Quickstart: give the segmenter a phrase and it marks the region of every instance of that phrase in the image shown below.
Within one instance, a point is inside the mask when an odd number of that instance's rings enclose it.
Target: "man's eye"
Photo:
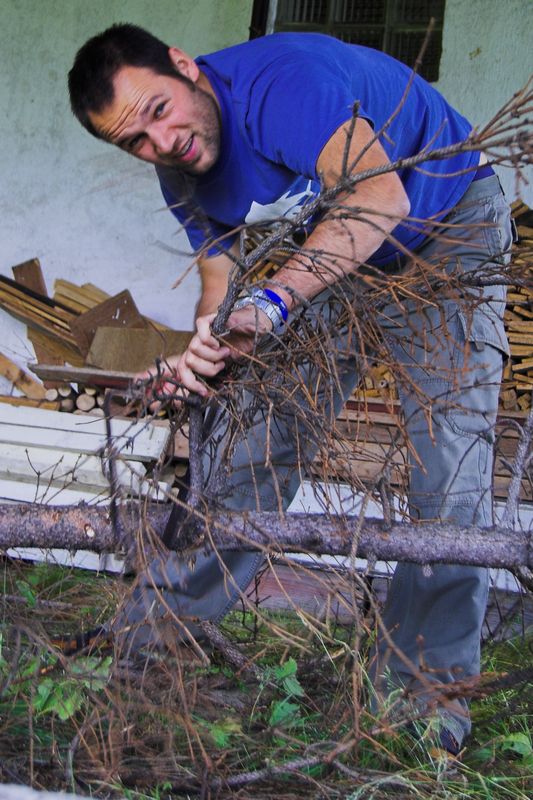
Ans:
[[[137,150],[141,144],[144,138],[144,134],[139,134],[132,139],[127,143],[127,147],[128,151],[133,152]]]
[[[155,107],[154,112],[154,118],[157,119],[161,116],[165,108],[166,103],[165,102],[161,102]]]

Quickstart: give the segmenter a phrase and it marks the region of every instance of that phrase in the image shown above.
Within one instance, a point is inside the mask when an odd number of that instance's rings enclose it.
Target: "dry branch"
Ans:
[[[271,512],[236,514],[221,511],[208,518],[197,514],[197,530],[204,531],[203,546],[209,542],[222,549],[259,549],[271,552],[307,552],[343,556],[351,555],[353,531],[360,526],[358,556],[363,558],[413,562],[418,564],[439,563],[465,564],[498,568],[514,568],[520,566],[533,566],[532,532],[500,528],[464,527],[445,522],[396,523],[388,528],[383,521],[369,518],[361,522],[358,516],[333,518],[325,514],[288,514],[283,517]],[[82,506],[54,507],[10,504],[0,506],[0,548],[24,547],[82,549],[99,553],[114,552],[125,540],[119,541],[113,530],[109,510]],[[151,505],[147,510],[145,520],[149,529],[161,536],[167,522],[168,506]],[[142,528],[138,518],[138,507],[123,505],[121,523],[123,536],[134,538]]]

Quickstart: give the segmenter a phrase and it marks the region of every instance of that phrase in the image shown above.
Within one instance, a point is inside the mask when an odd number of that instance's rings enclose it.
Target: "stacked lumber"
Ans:
[[[57,366],[67,364],[71,367],[92,367],[102,370],[125,370],[133,373],[143,370],[154,362],[157,357],[166,357],[183,351],[191,337],[189,332],[175,331],[142,315],[139,311],[129,291],[125,290],[112,296],[90,283],[79,286],[63,279],[56,280],[52,299],[48,295],[39,260],[33,259],[13,267],[14,278],[0,276],[0,307],[28,325],[28,336],[34,345],[37,363]]]
[[[52,504],[91,503],[109,503],[113,488],[122,496],[146,496],[158,500],[169,500],[176,475],[174,466],[167,467],[163,460],[174,445],[168,421],[148,418],[138,419],[142,410],[125,394],[137,372],[153,363],[156,357],[178,352],[187,345],[191,334],[174,331],[141,315],[127,290],[113,297],[90,283],[79,286],[64,280],[56,281],[53,298],[48,296],[39,260],[33,259],[13,267],[14,278],[0,276],[0,307],[28,325],[28,337],[34,346],[37,364],[30,367],[36,377],[0,352],[0,374],[13,386],[11,394],[0,395],[0,496],[6,500]],[[113,449],[114,478],[112,482],[105,454],[110,445]],[[105,420],[104,405],[112,420]]]
[[[506,309],[504,319],[511,355],[504,369],[499,405],[501,413],[510,411],[527,412],[531,407],[531,398],[533,390],[533,212],[523,201],[517,201],[510,206],[518,235],[518,241],[514,244],[509,272],[521,281],[508,287]],[[398,399],[393,376],[387,367],[377,363],[372,365],[355,392],[352,399],[372,403],[381,400],[386,403]]]
[[[35,333],[38,341],[42,341],[44,346],[48,347],[51,353],[67,358],[73,363],[82,364],[82,359],[70,326],[76,315],[73,310],[59,302],[53,300],[13,279],[0,275],[0,306],[13,316],[26,324],[31,332],[31,339]],[[35,258],[31,263],[40,271],[40,266]]]
[[[531,398],[533,390],[533,212],[522,201],[516,201],[512,206],[513,215],[517,229],[518,239],[513,252],[512,267],[522,279],[520,284],[509,288],[505,316],[506,327],[511,353],[511,358],[505,367],[500,398],[501,408],[506,411],[528,411],[531,407]]]
[[[6,406],[2,411],[0,423],[0,498],[19,502],[34,502],[53,505],[76,504],[82,501],[91,504],[108,504],[112,490],[107,454],[111,443],[113,453],[114,481],[122,496],[147,496],[156,500],[168,500],[173,483],[154,474],[154,464],[160,464],[170,443],[171,434],[168,424],[151,421],[113,419],[109,421],[111,438],[109,440],[106,420],[88,415],[83,417],[47,410],[22,408]]]
[[[313,474],[321,479],[329,477],[355,486],[359,480],[362,485],[374,484],[384,474],[384,466],[388,467],[387,476],[392,488],[399,497],[406,497],[409,475],[409,454],[401,420],[401,407],[398,401],[381,402],[377,399],[362,401],[354,397],[348,400],[336,421],[336,435],[335,452],[325,463],[318,458],[313,466]],[[518,431],[509,425],[509,419],[524,420],[525,412],[504,412],[497,418],[495,456],[493,475],[493,488],[495,499],[507,499],[511,475],[507,465],[512,462],[516,454],[518,439]],[[530,480],[525,475],[521,485],[520,497],[524,501],[533,502],[533,492]]]

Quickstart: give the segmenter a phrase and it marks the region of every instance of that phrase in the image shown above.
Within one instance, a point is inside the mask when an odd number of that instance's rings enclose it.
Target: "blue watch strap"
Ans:
[[[285,303],[281,297],[275,292],[272,289],[266,288],[262,290],[264,293],[270,300],[278,305],[280,311],[284,322],[286,322],[288,318],[288,309]]]

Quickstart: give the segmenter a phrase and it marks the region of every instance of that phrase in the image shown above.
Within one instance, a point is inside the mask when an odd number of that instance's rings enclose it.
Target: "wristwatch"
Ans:
[[[272,332],[276,335],[280,335],[284,332],[286,323],[288,316],[288,310],[284,301],[273,290],[256,287],[252,287],[247,295],[240,297],[233,306],[233,310],[237,310],[248,305],[253,305],[265,313],[272,323]]]

